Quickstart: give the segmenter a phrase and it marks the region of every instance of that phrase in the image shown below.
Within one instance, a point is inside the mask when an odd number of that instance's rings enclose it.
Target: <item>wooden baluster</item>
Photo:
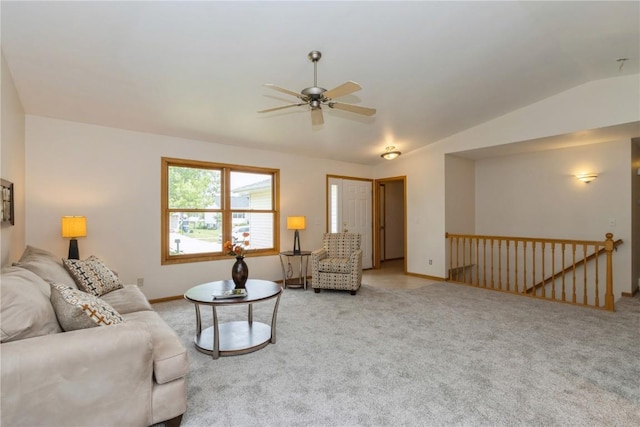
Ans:
[[[518,283],[518,242],[516,239],[514,242],[515,263],[515,288],[514,290],[516,293],[519,292]]]
[[[502,256],[502,239],[499,239],[498,242],[498,289],[502,291],[502,270],[501,266]]]
[[[552,255],[552,299],[554,300],[556,299],[555,278],[555,271],[556,273],[555,264],[555,252],[556,244],[552,243],[551,249]]]
[[[487,274],[486,263],[486,238],[483,238],[483,249],[482,247],[483,253],[483,275],[482,286],[486,288],[486,278]]]
[[[449,271],[449,280],[453,280],[453,240],[449,235],[448,233],[445,233],[445,237],[448,238],[449,242],[450,250],[449,262],[450,266]]]
[[[456,282],[458,282],[460,281],[458,277],[458,269],[460,266],[460,237],[456,237],[456,267],[454,271],[455,271],[456,275]]]
[[[587,244],[583,244],[583,260],[584,260],[582,264],[583,266],[583,305],[588,305],[588,301],[587,276],[587,266],[586,262],[587,252]]]
[[[492,237],[490,240],[490,246],[491,252],[490,256],[491,272],[491,287],[493,290],[494,286],[494,240]]]
[[[476,275],[475,286],[479,286],[479,277],[480,255],[479,246],[480,238],[476,238]]]
[[[522,293],[526,294],[527,290],[527,283],[526,279],[527,275],[527,260],[526,256],[527,250],[527,242],[523,240],[523,288]]]
[[[546,299],[546,284],[544,283],[545,277],[546,279],[545,272],[545,242],[541,242],[541,260],[542,264],[541,269],[542,267],[542,273],[541,277],[542,281],[542,297]]]
[[[507,286],[507,291],[510,291],[510,244],[510,240],[506,239],[506,255],[507,253],[506,262],[506,273],[507,281],[506,288]]]
[[[563,241],[562,246],[562,301],[565,302],[566,300],[566,293],[565,282],[566,270],[564,267],[565,263],[566,249],[566,245]]]
[[[466,245],[467,247],[466,240],[467,240],[466,236],[464,237],[463,238],[463,248],[462,253],[463,257],[462,264],[462,282],[467,284],[466,279]]]
[[[535,288],[536,280],[536,243],[534,240],[532,243],[532,278],[531,287],[533,291],[532,293],[534,297],[537,293],[537,289]]]
[[[613,235],[612,233],[607,233],[606,236],[605,246],[606,254],[606,262],[607,266],[606,275],[606,283],[605,304],[605,308],[611,311],[615,311],[614,302],[613,287],[612,254],[614,248]]]
[[[600,251],[599,245],[596,244],[594,249],[595,251],[595,307],[600,307],[599,296],[599,249]]]
[[[573,258],[572,259],[573,272],[572,289],[573,287],[572,302],[576,304],[576,261],[575,263],[576,257],[576,244],[572,242],[572,254]]]

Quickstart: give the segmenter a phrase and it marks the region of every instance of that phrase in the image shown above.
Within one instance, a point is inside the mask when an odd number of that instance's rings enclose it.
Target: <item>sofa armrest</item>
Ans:
[[[102,426],[109,425],[149,425],[151,421],[151,404],[153,357],[151,336],[144,326],[135,321],[112,326],[98,327],[31,338],[2,344],[0,348],[1,356],[1,407],[0,424],[13,426],[64,425]]]

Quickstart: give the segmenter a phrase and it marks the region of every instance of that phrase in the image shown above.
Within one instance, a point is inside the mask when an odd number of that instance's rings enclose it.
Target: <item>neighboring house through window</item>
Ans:
[[[278,201],[279,170],[169,158],[162,158],[162,263],[166,264],[212,260],[228,257],[222,252],[223,243],[227,241],[238,244],[248,241],[249,255],[270,255],[278,253],[279,220]]]

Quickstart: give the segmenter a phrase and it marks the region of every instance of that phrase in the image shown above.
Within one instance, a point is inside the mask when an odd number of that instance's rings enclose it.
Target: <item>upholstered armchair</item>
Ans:
[[[328,289],[349,290],[353,296],[361,285],[362,277],[362,260],[361,235],[356,233],[326,233],[323,237],[323,247],[312,252],[311,256],[312,266],[312,287],[317,294],[321,289]]]

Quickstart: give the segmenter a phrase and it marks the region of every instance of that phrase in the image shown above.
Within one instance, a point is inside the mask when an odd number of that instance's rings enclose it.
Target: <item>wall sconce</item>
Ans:
[[[77,240],[78,237],[86,237],[86,217],[82,216],[63,216],[61,220],[61,233],[63,238],[70,238],[70,241],[68,257],[70,259],[79,259],[79,252]]]
[[[296,254],[300,254],[301,252],[300,245],[299,230],[304,230],[306,226],[306,216],[288,216],[287,219],[287,229],[291,230],[295,230],[294,236],[294,240],[293,253]]]
[[[385,148],[385,152],[380,156],[383,158],[388,160],[392,160],[396,158],[401,155],[401,152],[395,149],[397,147],[393,146],[388,146]]]
[[[576,175],[576,178],[580,181],[588,184],[589,183],[597,178],[599,176],[595,173],[584,173]]]

